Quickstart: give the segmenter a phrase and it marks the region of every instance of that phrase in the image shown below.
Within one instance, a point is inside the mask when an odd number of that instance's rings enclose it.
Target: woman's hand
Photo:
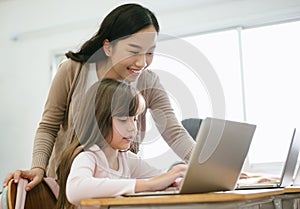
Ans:
[[[14,179],[14,182],[17,184],[20,178],[24,178],[29,180],[29,182],[25,189],[27,191],[31,190],[33,188],[43,180],[44,174],[45,171],[41,168],[34,168],[30,170],[18,170],[13,173],[10,174],[5,178],[4,182],[3,187],[6,187],[11,179]]]
[[[170,186],[177,186],[181,183],[175,180],[182,179],[185,174],[187,167],[188,166],[184,164],[180,164],[175,166],[170,170],[166,173],[148,180],[137,180],[135,190],[135,192],[155,191],[162,190],[163,190]]]

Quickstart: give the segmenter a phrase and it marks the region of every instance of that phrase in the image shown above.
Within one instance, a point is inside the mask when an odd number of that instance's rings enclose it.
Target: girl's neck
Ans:
[[[119,165],[118,158],[119,150],[114,149],[109,145],[102,147],[102,150],[104,153],[108,162],[109,167],[114,170],[118,170],[119,169]]]

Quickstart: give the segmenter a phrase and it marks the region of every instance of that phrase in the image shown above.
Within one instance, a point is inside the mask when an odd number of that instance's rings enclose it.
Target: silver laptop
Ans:
[[[298,169],[295,176],[292,186],[300,186],[300,166],[299,164]]]
[[[136,193],[128,196],[155,195],[168,194],[183,194],[200,193],[216,191],[234,190],[239,177],[252,140],[256,127],[255,125],[244,123],[212,118],[205,118],[202,122],[196,138],[196,144],[193,150],[188,166],[187,171],[183,179],[179,189],[170,191],[146,192]]]
[[[300,136],[296,133],[296,127],[293,131],[292,137],[289,148],[287,156],[281,175],[280,180],[277,182],[270,183],[268,184],[264,183],[246,184],[239,184],[236,189],[247,189],[268,188],[277,188],[277,187],[281,188],[286,187],[292,185],[293,181],[293,177],[295,172],[299,153],[300,147]]]

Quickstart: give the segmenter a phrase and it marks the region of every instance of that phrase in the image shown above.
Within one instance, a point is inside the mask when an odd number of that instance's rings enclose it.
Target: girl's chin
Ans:
[[[118,149],[122,152],[125,152],[129,150],[130,148],[130,146],[129,146],[126,148]]]

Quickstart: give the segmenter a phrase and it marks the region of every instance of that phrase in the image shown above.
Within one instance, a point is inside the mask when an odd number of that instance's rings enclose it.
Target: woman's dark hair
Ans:
[[[79,51],[75,53],[70,51],[66,53],[66,56],[71,59],[82,63],[89,62],[95,62],[107,58],[103,50],[103,41],[107,38],[110,42],[124,38],[152,25],[154,26],[157,32],[159,32],[159,25],[157,20],[154,14],[148,9],[140,5],[136,4],[125,4],[116,8],[109,13],[104,19],[97,33],[90,39],[84,43]]]

